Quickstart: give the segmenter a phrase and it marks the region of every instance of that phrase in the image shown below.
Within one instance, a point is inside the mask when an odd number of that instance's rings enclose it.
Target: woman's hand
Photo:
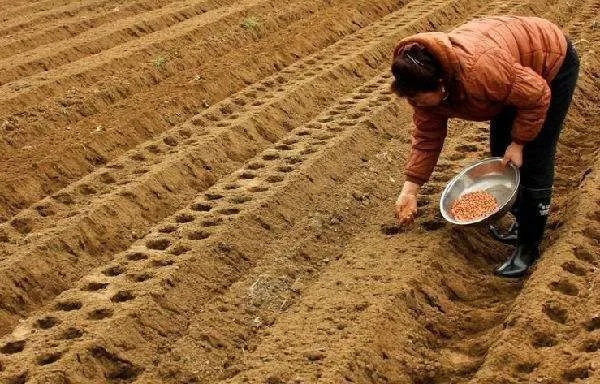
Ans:
[[[406,225],[412,223],[417,212],[417,195],[419,187],[417,184],[409,182],[405,182],[404,186],[395,204],[395,214],[398,220],[401,225]]]
[[[517,166],[517,167],[521,167],[523,163],[523,145],[512,142],[507,148],[502,161],[505,166],[510,162]]]

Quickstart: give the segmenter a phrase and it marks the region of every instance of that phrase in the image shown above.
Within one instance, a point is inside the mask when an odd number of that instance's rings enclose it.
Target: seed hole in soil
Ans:
[[[138,152],[139,153],[135,153],[130,156],[131,159],[137,161],[145,161],[146,159],[146,158],[143,154]]]
[[[87,291],[96,291],[105,289],[109,284],[110,283],[102,282],[89,282],[89,283],[85,285],[82,289],[82,290]]]
[[[551,347],[555,346],[558,342],[555,336],[555,335],[543,332],[536,332],[533,337],[532,344],[534,347],[538,348],[542,348]]]
[[[72,311],[81,309],[83,304],[79,301],[75,300],[68,300],[66,301],[58,302],[55,307],[56,309],[64,311]]]
[[[195,216],[189,213],[180,213],[175,217],[175,221],[178,223],[186,223],[191,222],[195,220]]]
[[[114,176],[109,172],[105,172],[99,175],[99,177],[100,181],[105,184],[112,184],[116,182],[116,180]]]
[[[164,267],[172,265],[175,263],[174,260],[168,259],[155,259],[157,260],[153,260],[151,263],[153,267]]]
[[[52,198],[62,204],[69,205],[74,204],[75,200],[71,194],[64,192],[60,192],[52,196]]]
[[[557,303],[552,301],[547,301],[543,306],[543,312],[553,321],[563,324],[567,322],[568,318],[568,314],[567,310]]]
[[[225,215],[235,215],[240,213],[240,208],[230,207],[228,208],[224,208],[219,210],[218,213]]]
[[[302,137],[303,136],[310,136],[311,134],[311,132],[307,130],[302,130],[297,132],[297,135]]]
[[[32,229],[33,220],[31,218],[25,217],[18,217],[11,220],[10,224],[20,233],[24,235],[30,233]]]
[[[60,324],[60,320],[58,318],[51,316],[46,316],[37,320],[36,321],[35,325],[38,329],[42,329],[44,330],[49,329],[59,324]]]
[[[92,311],[88,314],[87,318],[91,320],[101,320],[112,316],[113,314],[113,310],[109,308],[100,308]]]
[[[193,240],[202,240],[207,239],[210,235],[210,233],[205,231],[193,231],[188,234],[188,239]]]
[[[170,146],[175,146],[179,143],[178,142],[174,137],[170,136],[166,136],[163,140],[164,143]]]
[[[293,148],[291,145],[287,144],[279,144],[275,145],[275,148],[279,150],[286,150],[284,151],[292,150]]]
[[[284,180],[284,177],[280,175],[271,175],[266,178],[266,181],[270,183],[276,183],[280,182]]]
[[[421,224],[423,228],[427,231],[435,231],[445,227],[446,224],[443,221],[439,220],[428,220],[430,221],[426,221]]]
[[[201,224],[204,227],[212,227],[216,226],[221,225],[223,220],[222,219],[214,218],[216,219],[211,219],[203,221]]]
[[[600,229],[590,226],[586,226],[588,227],[584,228],[583,233],[588,239],[590,239],[592,244],[598,244],[599,241],[600,243]]]
[[[20,340],[18,341],[9,342],[5,343],[1,348],[0,346],[0,352],[4,354],[13,354],[17,353],[22,352],[25,346],[26,342],[25,340]]]
[[[108,276],[117,276],[121,274],[125,271],[125,268],[117,265],[118,266],[113,266],[108,268],[101,272],[105,275]]]
[[[298,139],[293,138],[289,138],[284,140],[283,139],[283,143],[287,145],[292,145],[297,143],[298,141]]]
[[[568,369],[563,372],[563,378],[569,382],[573,382],[578,379],[584,380],[590,377],[589,367],[583,367],[575,367]]]
[[[59,339],[75,339],[79,338],[83,335],[83,331],[73,327],[69,327],[63,331],[59,337]]]
[[[148,258],[148,257],[149,256],[142,252],[133,252],[126,255],[127,260],[134,261],[144,260]]]
[[[38,357],[37,360],[38,365],[48,365],[53,363],[57,361],[62,357],[62,353],[60,352],[54,352],[52,353],[46,353]]]
[[[592,252],[585,248],[580,246],[579,246],[574,249],[574,253],[575,257],[582,261],[583,261],[596,265],[596,258],[593,254]]]
[[[230,199],[231,202],[235,204],[241,204],[252,200],[253,199],[249,196],[243,195],[239,196],[235,196]]]
[[[256,100],[250,105],[255,106],[261,106],[263,103],[264,102],[260,100]]]
[[[43,204],[45,205],[39,205],[34,208],[41,217],[46,217],[54,215],[55,213],[54,209],[48,204]]]
[[[169,250],[169,253],[176,256],[179,256],[191,250],[191,248],[187,246],[179,244],[180,245],[176,245]]]
[[[317,121],[320,123],[328,123],[334,120],[333,119],[332,117],[325,117],[323,118],[319,118]]]
[[[80,194],[85,195],[91,195],[96,193],[97,191],[94,187],[88,184],[81,184],[77,189]]]
[[[585,352],[589,352],[590,353],[598,351],[600,348],[600,340],[592,339],[588,339],[583,342],[583,343],[581,347],[581,350]]]
[[[458,145],[454,148],[457,152],[464,153],[476,152],[479,150],[476,145],[470,144],[461,144],[463,145]]]
[[[132,275],[130,277],[133,281],[138,282],[138,283],[143,282],[155,276],[151,273],[145,272],[143,273]]]
[[[177,226],[173,225],[166,225],[158,229],[158,232],[166,234],[171,233],[177,230]]]
[[[209,204],[203,203],[195,203],[191,205],[191,209],[195,211],[203,212],[207,212],[211,210],[212,208],[213,207]]]
[[[301,155],[305,155],[310,154],[316,152],[317,152],[317,148],[311,147],[310,147],[303,149],[300,153]]]
[[[247,180],[252,179],[253,179],[257,176],[254,173],[250,172],[244,172],[239,175],[240,180],[241,179],[245,179]]]
[[[456,152],[451,154],[448,157],[449,160],[453,161],[457,161],[461,160],[465,158],[465,154]]]
[[[233,100],[234,103],[239,106],[245,106],[247,104],[246,100],[245,100],[242,98],[237,98]]]
[[[183,129],[178,131],[179,135],[183,138],[188,138],[192,136],[192,134],[189,130],[185,130]]]
[[[28,375],[27,371],[18,375],[9,377],[7,383],[5,384],[26,384],[28,379]]]
[[[287,163],[293,165],[302,162],[303,160],[301,157],[297,156],[293,156],[286,158],[286,160]]]
[[[162,152],[161,148],[157,145],[155,144],[151,144],[146,147],[146,150],[154,154],[158,154]]]
[[[262,163],[258,162],[254,162],[247,165],[247,169],[252,170],[257,170],[263,168],[264,168],[265,165]]]
[[[236,189],[240,187],[238,184],[232,183],[233,184],[228,184],[223,188],[226,190],[232,190]]]
[[[122,290],[113,295],[110,300],[115,303],[117,303],[129,301],[134,299],[135,295],[130,291],[126,290]]]
[[[218,200],[224,197],[223,196],[223,195],[217,193],[213,193],[209,192],[204,194],[207,200],[214,201]]]
[[[264,192],[268,190],[268,187],[264,186],[254,186],[247,189],[249,190],[247,191],[255,193]]]
[[[557,291],[563,294],[571,296],[577,296],[579,292],[578,287],[574,283],[567,279],[562,278],[558,281],[550,283],[550,287],[553,291]]]
[[[340,126],[331,126],[327,128],[328,131],[333,132],[339,133],[340,132],[344,131],[344,128]]]
[[[591,332],[595,330],[600,329],[600,315],[599,315],[592,317],[590,320],[585,323],[585,326],[586,330]]]
[[[135,381],[135,380],[142,370],[141,368],[137,367],[130,362],[109,351],[105,348],[101,346],[94,346],[89,349],[92,356],[99,361],[101,365],[108,368],[104,375],[109,383],[130,383]]]
[[[293,168],[291,166],[287,165],[284,165],[277,167],[277,169],[280,172],[287,173],[293,170]]]
[[[169,239],[163,238],[159,238],[155,239],[151,239],[146,242],[146,247],[150,249],[157,250],[164,250],[169,246],[171,242]]]
[[[388,236],[392,236],[400,233],[404,230],[403,229],[399,224],[393,223],[385,223],[381,225],[380,229],[381,233]]]
[[[262,158],[265,160],[269,161],[279,159],[280,155],[277,153],[267,153],[262,156]]]
[[[539,363],[535,362],[523,362],[518,364],[517,363],[516,369],[518,372],[527,374],[531,373],[538,367]]]

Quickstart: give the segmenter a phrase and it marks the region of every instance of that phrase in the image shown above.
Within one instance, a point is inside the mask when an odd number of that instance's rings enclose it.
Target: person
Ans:
[[[506,261],[495,269],[496,274],[503,277],[522,277],[538,258],[549,211],[553,187],[556,146],[575,88],[579,71],[579,59],[573,44],[560,28],[547,20],[535,17],[498,16],[472,20],[448,33],[436,32],[419,33],[401,40],[395,48],[391,69],[394,79],[391,88],[399,97],[406,98],[413,109],[414,129],[412,135],[412,147],[406,164],[405,181],[395,205],[396,216],[402,226],[412,222],[417,212],[417,196],[420,186],[427,182],[436,164],[446,136],[448,118],[457,118],[475,121],[490,121],[490,151],[492,156],[502,157],[505,166],[509,161],[520,168],[521,180],[517,200],[512,210],[516,220],[507,232],[502,232],[496,224],[490,227],[491,234],[501,241],[516,245],[515,250]]]

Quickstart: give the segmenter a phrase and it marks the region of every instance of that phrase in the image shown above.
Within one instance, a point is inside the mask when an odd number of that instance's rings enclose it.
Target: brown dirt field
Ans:
[[[596,289],[600,259],[600,55],[600,2],[596,0],[386,0],[272,1],[268,0],[0,1],[0,186],[0,378],[3,383],[403,383],[417,384],[600,383],[600,295]],[[544,254],[526,280],[508,281],[493,277],[492,268],[512,251],[489,238],[485,229],[448,226],[438,213],[439,194],[454,172],[487,152],[488,125],[454,120],[437,169],[419,198],[420,214],[413,226],[400,229],[393,220],[393,203],[403,181],[401,172],[410,143],[411,109],[389,92],[391,49],[399,38],[424,30],[447,30],[471,18],[491,14],[541,15],[559,23],[574,41],[583,62],[576,96],[559,143],[555,195]]]

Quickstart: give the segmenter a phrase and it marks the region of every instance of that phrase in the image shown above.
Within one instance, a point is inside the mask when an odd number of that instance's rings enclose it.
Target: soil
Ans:
[[[0,381],[8,383],[352,383],[471,384],[600,382],[600,295],[596,289],[600,259],[600,58],[596,41],[600,39],[599,1],[595,0],[437,0],[384,0],[274,1],[264,0],[0,1],[0,271]],[[474,17],[493,14],[539,15],[557,22],[571,37],[582,59],[579,83],[558,147],[555,191],[543,256],[524,280],[502,280],[491,272],[512,250],[491,240],[486,228],[464,228],[447,224],[438,212],[439,195],[449,179],[464,166],[488,153],[488,124],[454,121],[435,173],[419,197],[419,214],[414,225],[403,228],[394,223],[393,202],[403,182],[402,171],[410,145],[411,107],[390,93],[389,63],[395,42],[418,31],[447,30]]]

